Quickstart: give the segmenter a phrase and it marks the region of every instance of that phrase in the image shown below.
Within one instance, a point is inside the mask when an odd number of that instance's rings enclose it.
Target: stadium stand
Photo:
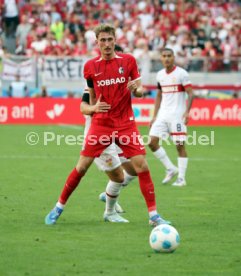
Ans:
[[[131,52],[136,58],[142,71],[142,81],[144,85],[155,85],[154,75],[162,66],[159,59],[159,50],[164,46],[172,48],[175,52],[177,64],[194,73],[204,72],[208,73],[217,72],[239,72],[241,67],[241,4],[239,0],[229,1],[219,0],[211,1],[207,0],[201,1],[164,1],[160,0],[130,1],[114,1],[55,0],[0,0],[0,7],[1,11],[0,26],[1,37],[0,42],[0,57],[12,55],[23,57],[38,57],[38,68],[41,68],[42,57],[53,56],[60,58],[68,57],[93,56],[98,53],[95,43],[93,28],[101,22],[113,24],[117,29],[117,42],[124,48],[125,52]],[[38,80],[35,85],[30,85],[30,95],[35,95],[42,85],[47,85]],[[230,84],[240,85],[238,77],[230,78],[231,83],[219,83],[223,85]],[[68,91],[53,93],[54,96],[65,95]],[[194,78],[194,82],[204,84],[202,79]],[[6,95],[5,90],[8,85],[8,81],[4,86],[2,96]],[[147,90],[147,97],[155,94],[151,90]],[[236,89],[228,91],[237,95]],[[218,76],[212,84],[217,84]]]
[[[141,53],[146,46],[153,58],[158,57],[158,50],[165,45],[174,49],[179,64],[194,70],[201,70],[203,66],[208,66],[209,71],[232,70],[238,70],[238,64],[231,60],[241,55],[241,10],[240,1],[173,1],[168,4],[163,1],[97,1],[63,0],[56,1],[42,0],[37,1],[23,0],[1,0],[1,10],[5,12],[1,21],[2,35],[4,50],[17,54],[34,55],[78,55],[82,54],[95,55],[97,50],[95,46],[93,28],[101,22],[108,22],[114,24],[117,29],[117,39],[119,43],[126,51],[131,52],[138,49]],[[14,17],[5,17],[14,10],[13,5],[19,10]],[[213,60],[208,65],[204,64],[203,57],[209,57]],[[195,58],[187,65],[186,60],[191,57]],[[15,47],[11,46],[13,41],[10,37],[15,37]]]

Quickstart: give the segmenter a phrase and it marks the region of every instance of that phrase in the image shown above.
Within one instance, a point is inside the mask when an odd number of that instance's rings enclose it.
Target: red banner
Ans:
[[[192,108],[190,112],[190,125],[211,126],[241,126],[241,100],[206,100],[196,99],[193,104]]]
[[[80,99],[68,99],[46,98],[26,98],[22,99],[8,98],[0,98],[0,124],[84,124],[84,118],[80,111]],[[241,100],[213,100],[195,99],[190,114],[190,120],[189,125],[200,126],[241,126]],[[154,99],[133,99],[133,109],[137,123],[140,125],[147,125],[152,117],[154,109]]]
[[[0,98],[0,123],[3,124],[84,124],[84,118],[80,111],[80,99],[66,99],[44,98],[32,98],[16,99]]]
[[[195,99],[192,106],[190,113],[189,125],[192,126],[241,126],[241,100],[215,100]],[[135,99],[133,102],[133,108],[136,120],[138,123],[146,125],[148,124],[153,114],[154,110],[154,99]]]

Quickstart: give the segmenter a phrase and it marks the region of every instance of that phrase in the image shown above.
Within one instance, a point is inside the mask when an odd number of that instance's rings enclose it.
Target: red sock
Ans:
[[[141,191],[145,199],[147,207],[149,212],[152,211],[156,210],[156,204],[155,197],[154,186],[152,181],[151,176],[149,171],[143,171],[145,172],[138,173],[139,182]]]
[[[84,173],[79,173],[75,167],[68,177],[65,184],[61,194],[58,201],[62,204],[65,204],[69,197],[78,185],[81,179],[84,175]]]

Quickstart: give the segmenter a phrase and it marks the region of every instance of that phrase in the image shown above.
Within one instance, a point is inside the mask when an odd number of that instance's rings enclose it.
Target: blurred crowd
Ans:
[[[127,52],[132,52],[136,58],[147,64],[150,60],[158,57],[160,49],[165,46],[173,49],[179,64],[184,65],[187,59],[192,58],[192,66],[199,68],[203,58],[208,57],[214,60],[208,65],[210,70],[219,70],[219,66],[225,69],[238,70],[238,63],[230,62],[241,56],[241,2],[237,0],[205,0],[201,1],[183,0],[164,1],[160,0],[130,1],[112,0],[113,1],[78,0],[0,0],[1,6],[1,31],[0,56],[8,51],[8,41],[14,41],[14,47],[9,50],[18,55],[48,55],[63,56],[96,55],[98,51],[95,42],[94,27],[100,23],[112,23],[116,28],[117,42]]]

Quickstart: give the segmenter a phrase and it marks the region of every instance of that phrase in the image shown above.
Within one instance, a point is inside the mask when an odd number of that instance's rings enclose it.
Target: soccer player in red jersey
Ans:
[[[103,102],[102,108],[107,112],[95,113],[93,114],[91,126],[86,137],[84,146],[76,166],[68,177],[58,201],[53,210],[45,217],[45,224],[54,224],[60,216],[69,197],[78,185],[81,179],[85,174],[95,158],[99,156],[112,142],[116,143],[122,150],[125,157],[129,157],[138,177],[141,191],[145,200],[148,209],[149,217],[149,223],[154,226],[165,223],[170,225],[170,222],[163,219],[157,212],[154,188],[147,163],[145,159],[145,149],[140,138],[140,135],[135,123],[131,103],[131,91],[135,97],[141,97],[143,93],[140,77],[135,58],[129,54],[115,53],[114,49],[116,41],[115,34],[115,29],[111,26],[103,24],[98,26],[95,31],[98,46],[101,54],[97,57],[90,60],[84,65],[84,76],[87,82],[89,88],[91,103],[95,103],[97,99]],[[128,222],[116,213],[110,213],[104,212],[104,218],[106,221],[117,222]],[[121,185],[115,189],[115,194],[108,194],[113,200],[117,200],[118,188],[121,189]]]
[[[120,192],[119,188],[120,184],[122,188],[126,187],[135,177],[136,173],[129,159],[125,158],[123,155],[123,150],[114,143],[112,143],[103,151],[99,157],[95,158],[94,162],[98,169],[106,173],[109,179],[108,183],[106,187],[106,191],[101,193],[99,196],[100,200],[106,203],[106,212],[113,213],[115,208],[117,213],[123,213],[124,211],[114,197],[114,201],[108,194],[118,196]],[[90,127],[91,123],[92,115],[98,112],[102,112],[102,106],[103,102],[97,101],[95,105],[89,105],[89,91],[87,87],[83,93],[80,107],[81,111],[85,116],[85,124],[84,135],[86,136]],[[115,49],[118,49],[117,45],[115,45]],[[124,180],[122,183],[123,176],[124,172]],[[118,193],[116,195],[116,187]]]

